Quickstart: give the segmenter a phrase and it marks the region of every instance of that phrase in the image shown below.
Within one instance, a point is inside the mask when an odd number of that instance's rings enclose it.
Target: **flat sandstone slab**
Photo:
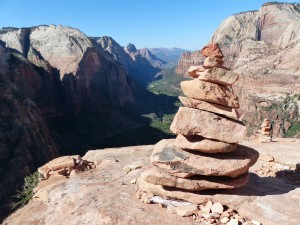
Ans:
[[[233,144],[222,142],[221,142],[214,140],[207,139],[200,136],[195,135],[191,136],[186,136],[179,134],[178,134],[174,142],[174,145],[180,148],[193,150],[205,153],[225,153],[235,151],[237,147],[237,144]]]
[[[200,65],[198,66],[192,66],[188,69],[188,73],[191,77],[196,78],[200,75],[197,74],[197,72],[203,72],[207,69],[209,68],[202,66],[204,65]]]
[[[210,68],[202,72],[196,72],[197,75],[199,75],[198,78],[200,80],[211,82],[222,85],[229,86],[230,86],[238,80],[239,76],[239,75],[230,71],[220,68]]]
[[[209,68],[215,67],[219,67],[223,65],[224,61],[222,59],[213,57],[207,57],[206,59],[205,57],[204,63],[203,65],[207,67],[211,67]]]
[[[196,79],[193,80],[181,81],[181,89],[185,96],[195,99],[201,100],[218,104],[238,109],[240,107],[238,97],[239,96],[235,95],[231,88],[225,86]]]
[[[237,177],[248,172],[250,166],[254,165],[257,160],[259,156],[259,153],[253,149],[240,145],[238,145],[237,150],[233,152],[229,153],[224,153],[208,154],[196,152],[195,151],[191,152],[185,151],[173,145],[174,139],[163,139],[155,145],[153,152],[150,158],[152,164],[166,171],[170,174],[174,176],[181,177],[190,177],[194,175],[219,176]]]
[[[152,184],[165,186],[170,187],[174,187],[185,190],[196,191],[210,189],[229,189],[236,188],[240,187],[244,185],[248,182],[248,173],[242,175],[236,178],[220,177],[199,176],[193,177],[189,179],[180,178],[172,176],[154,167],[146,171],[141,174],[141,178],[147,182]]]
[[[191,98],[180,96],[179,97],[179,98],[182,103],[185,107],[193,108],[207,111],[215,113],[226,116],[233,119],[237,120],[240,118],[240,114],[237,109],[221,105],[203,101]]]
[[[180,107],[169,129],[175,134],[181,134],[187,136],[194,135],[198,135],[206,138],[228,143],[238,143],[244,140],[246,131],[246,127],[241,121],[237,121],[220,116],[209,112],[191,108],[184,107]]]
[[[56,185],[46,188],[47,194],[47,199],[33,197],[26,205],[10,215],[3,223],[8,225],[41,224],[107,224],[122,225],[126,224],[135,225],[150,225],[157,224],[172,225],[193,224],[192,218],[182,217],[175,214],[168,214],[166,209],[153,204],[145,204],[135,197],[138,186],[129,182],[134,179],[139,178],[140,174],[151,166],[149,156],[153,150],[153,146],[131,146],[133,147],[92,150],[87,152],[83,159],[91,161],[110,159],[117,159],[118,162],[81,173],[70,179],[65,179]],[[251,166],[250,171],[248,184],[236,189],[213,190],[190,193],[183,191],[191,202],[204,202],[208,200],[221,203],[237,210],[241,216],[259,221],[264,225],[298,225],[300,220],[299,208],[300,186],[289,184],[285,180],[273,177],[262,177],[255,174],[255,168]],[[258,141],[254,142],[250,141],[242,144],[255,148],[263,154],[268,153],[281,162],[291,166],[300,162],[300,139],[276,139],[276,142],[262,144]],[[143,162],[142,168],[132,171],[127,174],[123,171],[124,166]],[[267,166],[267,161],[260,160],[256,165]],[[172,194],[169,188],[164,188],[164,195]],[[172,195],[176,198],[177,194]]]

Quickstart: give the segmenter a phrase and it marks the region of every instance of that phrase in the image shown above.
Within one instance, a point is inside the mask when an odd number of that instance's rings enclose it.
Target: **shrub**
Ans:
[[[39,181],[39,174],[36,170],[36,172],[24,178],[24,184],[22,188],[22,191],[18,191],[18,195],[14,196],[17,200],[18,201],[12,204],[12,209],[16,209],[21,208],[28,203],[28,202],[32,197],[34,193],[33,194],[33,190],[37,185]]]

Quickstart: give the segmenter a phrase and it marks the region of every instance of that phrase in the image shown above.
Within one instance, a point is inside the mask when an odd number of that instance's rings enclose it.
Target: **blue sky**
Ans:
[[[199,49],[208,42],[214,31],[224,19],[235,13],[252,10],[257,10],[261,5],[268,1],[256,0],[84,0],[84,1],[72,0],[0,0],[0,27],[28,27],[43,24],[59,24],[74,27],[79,29],[89,36],[112,36],[120,45],[125,45],[129,42],[135,44],[137,48],[148,47],[178,47],[193,50]],[[300,3],[300,1],[284,1]]]

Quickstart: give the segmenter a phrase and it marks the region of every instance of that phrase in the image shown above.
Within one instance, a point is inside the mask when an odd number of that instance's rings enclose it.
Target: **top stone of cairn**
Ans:
[[[206,57],[212,57],[216,58],[223,59],[223,57],[224,57],[222,52],[218,44],[219,43],[214,43],[204,46],[202,50],[201,49],[201,54]]]

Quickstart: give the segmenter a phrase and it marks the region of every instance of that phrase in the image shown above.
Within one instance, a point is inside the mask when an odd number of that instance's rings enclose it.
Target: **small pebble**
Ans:
[[[216,213],[220,214],[223,213],[224,208],[223,207],[221,203],[214,203],[212,207],[211,208],[212,213]]]
[[[227,217],[223,217],[220,221],[221,223],[226,224],[229,220],[229,218]]]
[[[254,225],[261,225],[261,223],[255,220],[251,220],[251,223]]]
[[[239,225],[239,221],[236,219],[232,219],[225,225]]]

